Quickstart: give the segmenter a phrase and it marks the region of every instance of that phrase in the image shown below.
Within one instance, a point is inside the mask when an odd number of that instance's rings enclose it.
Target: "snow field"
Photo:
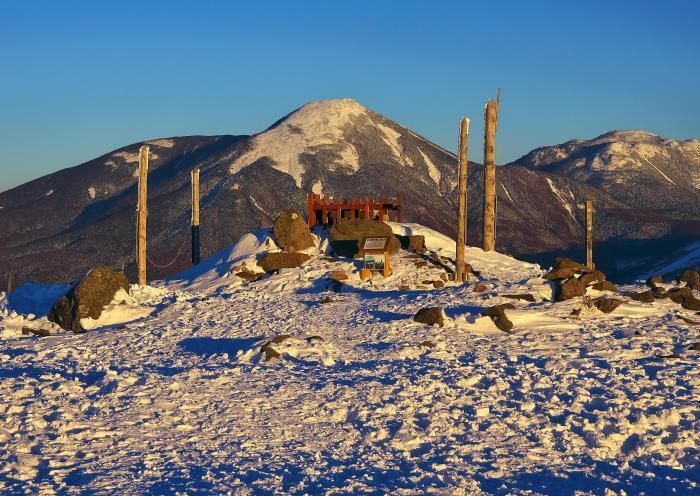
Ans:
[[[393,276],[361,282],[354,272],[340,289],[325,277],[332,269],[356,270],[356,263],[318,256],[303,266],[247,284],[231,270],[244,263],[252,269],[257,253],[276,248],[263,230],[243,238],[238,244],[178,278],[120,295],[88,333],[2,339],[0,347],[0,463],[0,492],[15,494],[476,494],[689,494],[698,491],[699,354],[685,348],[698,339],[698,329],[676,318],[680,307],[665,300],[649,304],[628,302],[607,315],[584,305],[581,299],[552,304],[540,296],[549,290],[539,267],[470,247],[467,257],[489,290],[473,293],[471,284],[422,291],[423,281],[437,279],[455,250],[450,239],[417,225],[392,223],[395,232],[425,234],[430,264],[419,268],[411,254],[395,256]],[[517,308],[506,312],[516,326],[511,334],[500,332],[480,310],[507,301]],[[448,318],[444,327],[425,326],[410,320],[418,308],[442,305]],[[265,342],[284,333],[292,336],[277,347],[284,357],[266,361],[259,349]],[[536,303],[506,299],[503,294],[535,293]],[[22,316],[13,316],[0,306],[0,328]],[[676,352],[681,358],[659,358]]]

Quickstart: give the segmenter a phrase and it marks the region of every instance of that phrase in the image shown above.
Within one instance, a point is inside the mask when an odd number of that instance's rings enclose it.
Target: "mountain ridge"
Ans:
[[[0,221],[7,228],[0,233],[0,260],[21,279],[51,282],[70,280],[97,262],[133,272],[134,217],[139,145],[151,144],[149,180],[149,251],[152,260],[151,275],[161,277],[188,266],[189,248],[178,251],[189,234],[190,199],[189,171],[198,166],[201,171],[202,239],[203,257],[217,251],[245,233],[272,222],[277,212],[290,206],[304,211],[307,191],[351,198],[403,195],[404,217],[452,236],[455,232],[457,194],[456,158],[453,153],[351,99],[320,100],[303,105],[259,133],[249,135],[189,136],[162,138],[130,144],[79,165],[50,174],[0,193]],[[596,160],[590,153],[592,140],[573,140],[564,144],[539,148],[509,164],[498,167],[498,228],[497,250],[530,257],[579,248],[583,226],[582,199],[594,198],[598,212],[596,231],[601,243],[613,239],[670,237],[685,222],[696,222],[700,217],[686,195],[671,210],[664,210],[647,197],[642,208],[615,189],[600,184],[600,170],[578,171],[574,159]],[[481,164],[469,162],[469,244],[479,245],[483,172]],[[651,133],[624,131],[648,140]],[[42,263],[47,257],[55,261],[56,269]],[[165,270],[154,265],[166,265],[174,256],[177,260]]]

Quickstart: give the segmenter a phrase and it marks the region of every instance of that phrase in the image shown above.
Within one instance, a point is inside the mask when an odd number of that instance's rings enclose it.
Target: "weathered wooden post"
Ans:
[[[12,292],[13,287],[13,275],[12,271],[10,271],[7,276],[7,281],[6,294],[8,294]]]
[[[138,192],[137,215],[137,251],[138,283],[141,285],[145,285],[147,281],[146,266],[146,232],[147,210],[147,182],[148,170],[149,146],[145,145],[139,149],[139,171]]]
[[[191,235],[192,264],[195,265],[199,264],[200,260],[200,217],[199,212],[200,196],[199,185],[200,169],[196,168],[191,171],[192,199]]]
[[[592,253],[593,237],[593,204],[591,200],[587,200],[585,204],[586,224],[585,245],[586,243],[586,264],[588,268],[595,269],[595,265],[593,261]]]
[[[465,271],[465,252],[467,225],[467,176],[468,136],[469,118],[463,117],[460,123],[459,146],[459,202],[457,234],[455,282],[460,283],[464,281]]]
[[[495,249],[495,219],[496,185],[495,146],[495,136],[498,124],[498,116],[500,104],[500,87],[499,89],[497,102],[489,99],[486,105],[485,118],[484,159],[484,197],[483,220],[483,249],[486,251],[491,251]]]

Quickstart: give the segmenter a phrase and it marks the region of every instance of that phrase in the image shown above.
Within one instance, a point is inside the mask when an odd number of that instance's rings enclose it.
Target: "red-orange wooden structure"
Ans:
[[[308,192],[307,201],[308,224],[311,229],[319,223],[325,226],[330,223],[342,221],[344,219],[354,219],[358,218],[369,219],[390,220],[389,212],[395,212],[395,222],[401,222],[401,201],[398,195],[395,201],[387,201],[386,197],[375,201],[366,196],[363,202],[355,198],[349,201],[345,199],[337,199]]]

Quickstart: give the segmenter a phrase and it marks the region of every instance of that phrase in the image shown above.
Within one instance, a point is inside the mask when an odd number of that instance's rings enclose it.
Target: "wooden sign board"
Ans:
[[[387,278],[391,273],[389,262],[389,249],[390,237],[364,237],[360,244],[360,252],[364,262],[364,269],[374,272],[381,272]]]

